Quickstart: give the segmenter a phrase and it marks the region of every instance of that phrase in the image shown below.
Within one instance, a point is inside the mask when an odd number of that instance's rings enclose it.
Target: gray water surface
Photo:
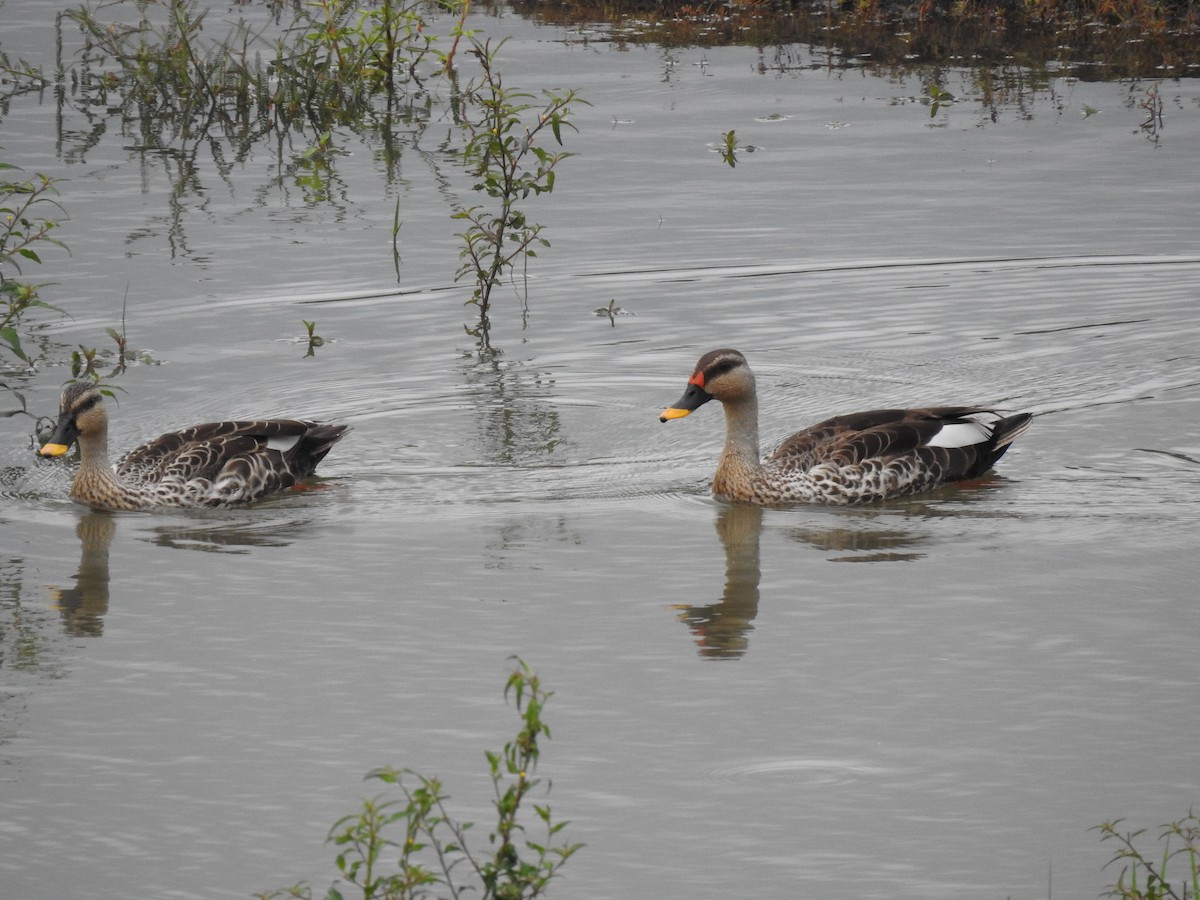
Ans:
[[[5,158],[60,177],[71,257],[46,255],[47,297],[74,316],[45,328],[47,341],[98,344],[128,295],[127,335],[152,360],[121,375],[111,443],[125,449],[167,428],[219,417],[301,414],[351,423],[355,431],[325,461],[317,488],[240,510],[108,516],[71,505],[66,467],[31,461],[28,420],[4,418],[1,525],[0,892],[5,898],[236,898],[307,879],[321,891],[335,876],[328,827],[376,790],[362,774],[390,763],[441,777],[457,812],[485,836],[490,792],[483,750],[499,748],[518,726],[501,693],[512,653],[526,658],[553,692],[541,768],[570,839],[586,843],[550,891],[557,898],[1092,898],[1115,876],[1091,826],[1118,817],[1152,830],[1200,801],[1196,586],[1200,499],[1199,86],[1165,81],[1166,125],[1157,144],[1142,134],[1130,84],[1063,82],[993,122],[966,99],[930,118],[919,84],[853,70],[764,72],[753,49],[621,49],[508,17],[479,23],[511,38],[500,61],[512,85],[577,87],[586,98],[555,191],[529,207],[554,245],[531,263],[527,317],[507,290],[494,313],[496,356],[480,356],[460,326],[470,318],[445,193],[471,194],[461,174],[438,187],[424,158],[406,156],[404,183],[385,189],[371,149],[344,134],[343,193],[311,205],[291,189],[256,195],[272,160],[257,156],[170,207],[167,174],[115,132],[87,151],[56,153],[52,103],[16,102],[3,122]],[[700,353],[720,345],[743,349],[758,374],[767,443],[829,414],[899,404],[980,402],[1039,413],[1033,426],[984,482],[867,509],[731,509],[707,497],[723,430],[718,409],[660,425]],[[66,369],[46,366],[21,384],[33,411],[51,415]],[[729,128],[759,149],[729,169],[714,150]],[[391,224],[396,195],[402,211],[400,279],[392,267]],[[331,341],[305,359],[301,319]],[[28,2],[21,27],[46,39]],[[629,315],[595,316],[611,300]]]

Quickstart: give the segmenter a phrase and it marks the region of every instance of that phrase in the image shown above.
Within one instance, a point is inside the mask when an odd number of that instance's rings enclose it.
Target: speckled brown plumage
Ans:
[[[806,502],[843,505],[876,501],[933,489],[944,484],[976,478],[987,472],[1029,425],[1033,415],[1024,413],[1006,417],[986,407],[964,406],[874,410],[831,418],[789,437],[765,460],[759,460],[757,393],[754,376],[741,352],[722,348],[701,356],[682,398],[660,415],[662,421],[683,417],[713,398],[722,402],[726,416],[726,441],[713,482],[713,494],[721,499],[764,504]]]
[[[43,456],[63,455],[74,441],[80,446],[80,464],[70,491],[73,500],[96,508],[116,510],[144,510],[156,508],[230,506],[254,501],[311,476],[330,448],[349,431],[348,426],[322,424],[301,420],[227,421],[197,425],[163,435],[130,451],[113,467],[108,463],[107,416],[100,389],[90,383],[73,383],[63,390],[56,433],[40,451]]]

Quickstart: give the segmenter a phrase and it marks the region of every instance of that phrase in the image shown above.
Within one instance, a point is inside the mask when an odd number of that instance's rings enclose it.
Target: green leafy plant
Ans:
[[[66,244],[53,235],[61,223],[57,213],[66,218],[65,211],[55,198],[57,194],[52,179],[40,174],[30,179],[11,180],[10,174],[22,171],[12,164],[0,161],[0,347],[26,366],[33,366],[33,360],[22,343],[18,328],[25,313],[32,309],[43,309],[62,314],[62,310],[39,299],[39,291],[45,284],[31,284],[21,279],[23,262],[42,263],[40,254],[41,244],[67,250]],[[107,354],[81,345],[79,349],[71,352],[70,361],[73,377],[99,380],[97,357],[107,358]],[[122,311],[122,330],[105,329],[116,345],[114,376],[124,371],[127,362],[139,357],[127,348],[124,330],[124,311]],[[23,409],[0,415],[10,415],[24,410],[25,399],[7,383],[0,385],[20,400]],[[138,361],[152,363],[148,356],[142,355]]]
[[[57,193],[50,178],[39,174],[30,179],[11,179],[10,173],[20,172],[19,167],[0,161],[0,347],[28,365],[30,360],[21,343],[17,327],[24,313],[33,308],[59,310],[39,299],[39,289],[45,285],[33,285],[20,279],[22,261],[41,263],[39,247],[45,243],[66,250],[66,245],[52,235],[59,225],[59,219],[48,217],[44,210],[56,211],[65,218],[66,213],[54,197]]]
[[[1118,845],[1106,867],[1121,864],[1120,874],[1104,895],[1130,900],[1186,900],[1200,897],[1200,818],[1192,811],[1186,818],[1160,826],[1159,840],[1162,844],[1161,854],[1153,852],[1145,853],[1137,846],[1137,841],[1145,833],[1145,829],[1128,832],[1118,830],[1123,819],[1106,822],[1094,827],[1101,835],[1101,841],[1113,841]],[[1175,859],[1182,860],[1185,873],[1179,880],[1178,890],[1172,887],[1168,877],[1168,865]]]
[[[529,220],[517,204],[533,196],[553,191],[556,165],[572,153],[548,150],[537,143],[547,129],[561,148],[563,127],[575,128],[569,121],[572,103],[585,103],[573,90],[562,93],[542,91],[542,102],[535,104],[533,94],[505,87],[495,59],[503,41],[494,47],[489,42],[472,39],[471,53],[478,59],[483,75],[464,92],[469,101],[463,115],[468,137],[463,157],[471,174],[478,179],[473,189],[496,201],[490,205],[456,209],[452,217],[466,222],[466,230],[458,234],[464,244],[459,256],[464,260],[455,280],[471,275],[476,281],[470,302],[478,307],[479,317],[477,328],[468,330],[487,344],[492,292],[505,276],[514,272],[517,261],[536,256],[536,248],[551,245],[542,235],[543,227]]]
[[[550,806],[529,802],[541,781],[534,776],[540,756],[540,741],[551,734],[541,715],[551,694],[542,688],[540,678],[519,658],[503,690],[506,700],[511,696],[522,724],[516,736],[499,752],[486,752],[493,787],[496,824],[488,836],[488,850],[471,850],[466,839],[473,823],[457,821],[445,807],[449,798],[440,780],[423,776],[407,769],[383,768],[369,773],[367,777],[394,787],[399,795],[380,795],[365,801],[358,813],[345,816],[333,826],[328,840],[338,848],[336,863],[343,882],[356,886],[365,900],[416,900],[428,897],[478,897],[482,900],[529,900],[543,895],[566,861],[583,845],[561,842],[559,836],[568,823],[554,820]],[[310,886],[300,884],[256,896],[263,900],[291,897],[313,900]],[[345,900],[340,885],[335,883],[325,895],[326,900]],[[533,838],[526,829],[531,819],[544,837]]]
[[[303,189],[307,203],[327,202],[331,197],[331,187],[335,180],[335,173],[332,163],[334,156],[341,154],[332,141],[332,131],[326,130],[316,137],[315,142],[303,151],[294,161],[297,172],[295,179],[297,186]]]
[[[394,205],[391,232],[393,266],[398,282],[401,280],[401,271],[402,259],[400,251],[400,242],[399,235],[403,222],[400,216],[400,199],[398,195]]]
[[[926,87],[926,92],[929,100],[930,112],[930,118],[934,118],[942,106],[953,104],[957,100],[951,92],[947,91],[935,83],[931,83]]]
[[[67,11],[66,16],[77,24],[85,37],[81,88],[85,95],[108,97],[131,118],[157,121],[162,135],[146,134],[157,146],[197,140],[208,131],[228,130],[239,115],[261,119],[251,101],[256,100],[248,48],[259,38],[242,19],[237,21],[223,42],[214,47],[204,36],[206,13],[197,0],[170,0],[162,4],[111,4],[102,8],[134,9],[137,17],[118,23],[102,22],[88,4]],[[120,76],[110,68],[113,63],[120,67]]]
[[[435,39],[420,11],[420,3],[401,3],[387,0],[367,5],[358,0],[315,0],[310,6],[311,26],[305,36],[310,46],[323,48],[328,54],[327,62],[345,78],[362,80],[394,93],[404,82],[417,79],[416,68],[422,60],[432,53]]]
[[[465,26],[466,0],[444,0],[437,6],[457,16],[451,50],[442,52],[425,13],[434,6],[414,0],[329,0],[273,5],[273,24],[254,26],[239,18],[214,39],[206,37],[212,24],[202,0],[115,0],[97,9],[120,11],[121,22],[106,22],[87,4],[64,14],[82,29],[85,45],[71,79],[80,86],[71,100],[89,111],[100,107],[123,119],[123,127],[142,133],[146,150],[169,149],[189,160],[207,146],[220,166],[230,157],[220,142],[227,142],[239,159],[270,134],[279,140],[279,153],[300,134],[306,143],[292,152],[288,173],[309,203],[328,201],[337,184],[335,136],[343,130],[378,133],[389,177],[404,145],[413,146],[429,123],[443,114],[463,126],[464,143],[460,157],[487,203],[453,206],[452,218],[464,223],[457,281],[470,275],[476,282],[469,302],[478,306],[479,320],[472,332],[487,346],[493,289],[549,243],[521,205],[531,196],[553,191],[556,166],[570,154],[560,148],[575,104],[584,103],[574,91],[529,93],[506,87],[495,62],[500,45],[478,40]],[[482,74],[460,91],[453,58],[460,40],[466,40]],[[426,90],[417,71],[425,60],[437,61],[452,94],[447,101]],[[399,277],[399,202],[393,221],[393,261]],[[178,180],[176,193],[188,190],[187,180]],[[404,138],[403,126],[412,126],[412,136]],[[548,133],[558,147],[546,148]]]
[[[301,320],[307,331],[307,350],[305,356],[310,357],[315,356],[315,349],[324,345],[325,339],[319,335],[315,334],[315,321]]]
[[[107,377],[113,378],[125,372],[129,364],[154,365],[160,364],[146,352],[130,349],[128,343],[126,325],[126,304],[123,303],[120,328],[107,327],[104,332],[112,339],[116,350],[105,350],[80,344],[70,355],[70,363],[73,380],[87,378],[102,385],[99,365],[111,363],[113,367]],[[101,392],[112,397],[111,391],[106,390]]]
[[[421,4],[384,0],[366,5],[359,0],[325,0],[276,6],[276,18],[288,9],[293,16],[268,35],[267,26],[255,27],[240,18],[228,25],[223,36],[205,20],[209,10],[198,0],[167,0],[161,3],[117,2],[100,8],[134,10],[118,23],[107,22],[87,3],[65,14],[81,28],[85,41],[78,72],[80,101],[87,105],[99,102],[142,128],[149,147],[193,148],[208,139],[225,138],[241,153],[268,134],[287,135],[309,130],[319,137],[336,125],[360,126],[376,121],[376,97],[386,95],[390,106],[403,86],[415,80],[418,63],[434,52],[435,37],[420,12]]]
[[[42,90],[52,84],[51,80],[45,77],[40,68],[22,59],[14,59],[0,49],[0,103],[18,95]]]
[[[98,382],[101,376],[97,368],[97,356],[99,352],[97,348],[80,345],[78,349],[71,352],[71,370],[72,378],[76,380],[87,379]]]
[[[723,160],[732,168],[737,166],[737,158],[738,140],[733,129],[723,135],[723,140],[720,152]]]

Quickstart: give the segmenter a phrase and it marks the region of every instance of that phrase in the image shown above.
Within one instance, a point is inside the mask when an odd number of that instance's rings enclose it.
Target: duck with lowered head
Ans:
[[[108,459],[108,420],[101,390],[90,382],[70,383],[62,392],[56,432],[38,452],[50,458],[66,454],[72,443],[79,443],[80,463],[69,494],[74,501],[99,509],[122,510],[192,507],[225,507],[250,502],[291,486],[313,474],[319,462],[350,429],[345,425],[320,424],[312,421],[283,419],[205,423],[167,433],[126,453],[113,467]]]

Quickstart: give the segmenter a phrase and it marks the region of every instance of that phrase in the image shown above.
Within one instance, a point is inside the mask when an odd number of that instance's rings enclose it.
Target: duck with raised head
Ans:
[[[54,457],[66,454],[72,443],[79,443],[80,463],[69,494],[74,501],[99,509],[122,510],[192,507],[222,507],[247,503],[287,488],[312,475],[329,450],[350,430],[348,426],[284,419],[206,423],[167,433],[128,452],[112,467],[108,457],[108,420],[101,390],[94,384],[76,381],[62,391],[57,429],[49,442],[39,449],[40,456]]]
[[[876,410],[833,417],[790,436],[765,460],[759,461],[758,406],[755,378],[743,354],[733,349],[718,349],[701,356],[680,400],[660,414],[660,422],[685,417],[713,398],[723,403],[726,419],[726,441],[711,488],[718,499],[763,504],[798,502],[844,505],[873,502],[929,490],[954,482],[975,479],[987,472],[1031,423],[1032,413],[1005,416],[988,407],[958,406]]]

